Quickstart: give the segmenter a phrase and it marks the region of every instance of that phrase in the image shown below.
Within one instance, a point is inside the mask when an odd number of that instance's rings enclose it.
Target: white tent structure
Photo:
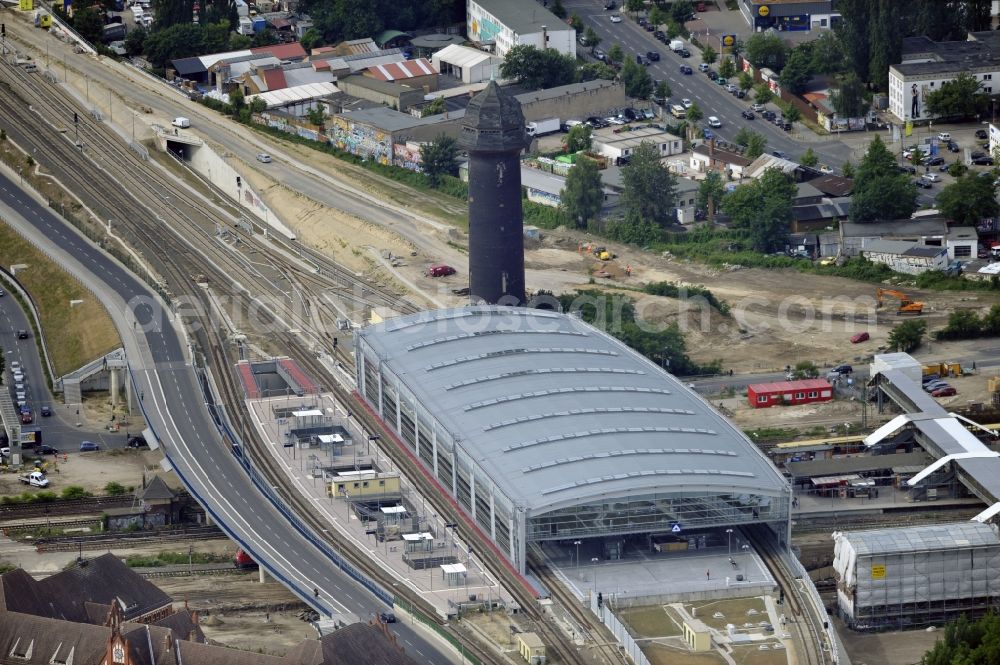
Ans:
[[[487,81],[498,72],[503,59],[474,48],[452,44],[435,53],[432,57],[432,64],[440,73],[450,75],[460,79],[467,84],[477,83]]]

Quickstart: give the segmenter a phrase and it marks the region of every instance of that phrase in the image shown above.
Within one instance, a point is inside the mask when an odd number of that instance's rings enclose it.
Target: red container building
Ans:
[[[751,407],[758,408],[764,408],[779,405],[791,405],[830,401],[834,398],[831,384],[826,379],[805,379],[794,381],[785,381],[770,383],[754,384],[748,385],[748,400]]]

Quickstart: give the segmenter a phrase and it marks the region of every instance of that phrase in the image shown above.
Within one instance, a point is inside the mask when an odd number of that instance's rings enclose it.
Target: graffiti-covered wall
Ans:
[[[355,123],[342,116],[334,116],[330,131],[331,139],[338,148],[359,156],[374,160],[383,165],[390,165],[393,157],[392,150],[392,139],[391,134],[365,124]]]
[[[409,142],[403,144],[398,143],[393,145],[394,157],[394,165],[416,171],[421,171],[422,159],[420,149],[420,144]]]

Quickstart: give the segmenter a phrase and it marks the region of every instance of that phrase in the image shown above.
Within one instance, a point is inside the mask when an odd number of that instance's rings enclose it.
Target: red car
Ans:
[[[850,342],[855,344],[870,340],[870,336],[868,332],[861,332],[857,333],[850,338]]]
[[[954,387],[950,386],[946,386],[930,392],[933,397],[942,397],[953,396],[957,394],[957,392]]]
[[[433,277],[439,277],[448,276],[456,273],[456,270],[451,266],[444,264],[437,264],[429,267],[427,271],[427,275]]]

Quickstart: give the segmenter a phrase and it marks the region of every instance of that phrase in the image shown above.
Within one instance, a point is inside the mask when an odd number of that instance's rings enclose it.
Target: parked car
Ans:
[[[636,60],[637,64],[644,65],[644,64],[648,64],[650,63],[646,62],[642,54],[636,54]]]
[[[946,386],[932,392],[931,395],[934,397],[942,397],[953,396],[957,394],[956,388],[950,386]]]
[[[653,37],[662,42],[666,39],[666,35],[663,31],[657,30],[653,32]]]
[[[870,336],[868,332],[860,332],[850,337],[850,342],[853,344],[861,343],[870,339]]]
[[[436,264],[429,267],[426,274],[431,277],[439,277],[448,276],[456,273],[456,270],[451,266],[444,264]]]
[[[972,159],[972,165],[989,166],[994,166],[994,161],[992,157],[986,156],[982,156],[980,157],[976,157]]]
[[[613,0],[607,0],[609,1],[604,4],[604,9],[607,10],[613,10],[617,8],[616,2]]]
[[[924,160],[923,164],[926,166],[938,166],[944,163],[944,158],[940,156],[934,156],[928,158]]]
[[[690,58],[691,56],[691,52],[685,47],[675,52],[681,57],[684,58]]]
[[[922,384],[923,388],[928,392],[931,392],[940,388],[949,387],[950,383],[949,385],[946,381],[940,379],[936,379]]]
[[[622,19],[620,15],[615,14],[610,16],[610,21],[613,23],[621,23]]]
[[[80,452],[90,452],[99,451],[101,447],[97,443],[90,441],[82,441],[80,445]]]
[[[714,138],[714,133],[708,128],[704,128],[703,131],[703,136],[705,140],[710,140]]]
[[[707,122],[710,127],[715,128],[721,128],[722,124],[718,117],[714,116],[709,116]]]
[[[941,176],[935,173],[926,173],[921,176],[921,180],[922,179],[928,182],[933,183],[941,182]]]
[[[832,372],[840,374],[849,374],[853,373],[853,367],[848,364],[842,364],[833,368]]]
[[[740,89],[736,85],[732,83],[728,83],[727,85],[726,83],[726,90],[732,94],[734,94]]]
[[[59,451],[51,446],[47,445],[39,445],[35,450],[36,453],[40,455],[58,455]]]
[[[680,73],[684,74],[685,75],[692,75],[693,71],[691,67],[687,65],[682,64],[681,66],[680,64]]]
[[[703,72],[707,72],[710,68],[708,64],[703,62],[698,65],[698,67],[699,71]]]
[[[950,152],[956,153],[960,151],[959,145],[954,141],[952,140],[953,141],[948,141],[947,146]]]
[[[755,115],[752,111],[748,109],[741,112],[741,116],[746,119],[749,120],[754,120],[756,116]]]
[[[908,165],[897,165],[897,169],[898,169],[900,173],[904,173],[914,175],[916,174],[916,168],[912,166]]]
[[[623,117],[627,121],[634,121],[640,119],[640,115],[632,108],[625,108],[622,112]]]
[[[984,129],[978,129],[975,133],[975,137],[978,139],[986,139],[988,138],[988,134],[986,130]]]
[[[607,56],[602,50],[598,49],[594,49],[593,54],[596,59],[603,62],[607,61]]]
[[[760,103],[753,103],[750,108],[754,111],[758,113],[762,113],[765,109],[764,105]]]
[[[149,447],[144,437],[140,436],[134,436],[130,437],[127,443],[127,447],[131,449],[145,449]]]
[[[639,17],[637,20],[638,25],[645,27],[647,24],[647,19],[644,17]]]
[[[585,122],[593,128],[595,129],[602,128],[609,126],[609,124],[603,118],[592,116],[587,118]]]
[[[773,121],[776,116],[775,112],[769,110],[765,110],[761,112],[761,117],[768,121]]]
[[[779,150],[774,150],[771,154],[776,157],[783,159],[787,159],[789,158],[788,154],[783,151]]]
[[[661,56],[659,52],[655,51],[648,51],[646,55],[647,59],[651,62],[657,62],[661,60]]]
[[[915,185],[919,188],[928,189],[932,189],[932,184],[922,178],[919,178],[913,181]]]
[[[939,141],[947,142],[951,140],[951,136],[950,133],[946,132],[939,132],[938,137]],[[986,137],[981,137],[984,138]]]
[[[739,89],[734,93],[737,98],[742,99],[746,97],[747,92],[741,89]]]

